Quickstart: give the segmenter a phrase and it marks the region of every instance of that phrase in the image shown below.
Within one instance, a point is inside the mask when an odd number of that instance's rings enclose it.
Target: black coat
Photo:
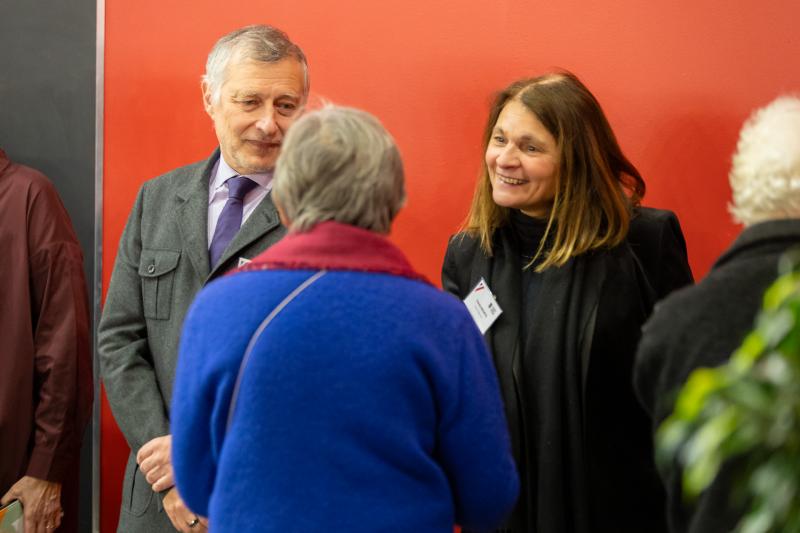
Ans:
[[[635,398],[632,383],[633,360],[641,328],[656,297],[628,243],[606,252],[586,254],[570,260],[566,266],[543,271],[534,316],[522,316],[520,255],[507,227],[495,232],[493,257],[486,256],[474,238],[461,234],[450,239],[442,272],[443,288],[463,299],[481,279],[485,279],[504,312],[486,334],[500,380],[514,451],[521,472],[522,492],[517,507],[503,532],[659,532],[665,530],[664,494],[653,464],[650,422]],[[548,496],[562,510],[539,509],[546,487],[533,488],[538,481],[527,465],[532,462],[530,451],[541,443],[525,443],[525,424],[535,424],[536,406],[529,403],[526,389],[542,385],[526,372],[525,361],[548,354],[564,360],[566,387],[577,387],[580,404],[558,406],[576,431],[567,438],[570,449],[563,452],[568,493]],[[519,338],[521,324],[536,332],[535,353],[521,353]],[[536,491],[540,499],[530,497]]]
[[[760,307],[764,291],[776,278],[778,260],[785,251],[800,244],[800,220],[781,220],[761,223],[745,229],[731,246],[717,261],[707,276],[697,285],[676,292],[657,305],[653,316],[646,324],[635,367],[635,381],[637,393],[654,420],[654,430],[672,411],[675,391],[684,384],[690,373],[698,367],[716,366],[725,362],[754,326],[754,319]],[[667,487],[670,531],[677,532],[715,533],[732,530],[741,512],[728,504],[729,487],[724,478],[718,479],[701,497],[694,507],[683,505],[679,471],[673,467],[662,473]]]
[[[631,223],[628,238],[631,248],[639,261],[659,301],[674,290],[693,283],[693,278],[688,260],[685,240],[677,216],[671,211],[645,207],[640,207],[635,210]]]

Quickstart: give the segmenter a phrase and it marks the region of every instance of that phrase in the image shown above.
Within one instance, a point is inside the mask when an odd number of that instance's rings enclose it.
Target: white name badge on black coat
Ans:
[[[503,312],[484,279],[482,277],[478,283],[463,301],[472,317],[483,335],[490,327]]]

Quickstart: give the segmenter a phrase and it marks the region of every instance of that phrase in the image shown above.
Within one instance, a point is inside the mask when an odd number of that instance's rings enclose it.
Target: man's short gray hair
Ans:
[[[336,221],[384,234],[389,233],[392,221],[405,202],[404,173],[401,157],[393,139],[376,118],[366,112],[350,108],[329,106],[304,116],[292,125],[284,140],[280,156],[277,161],[273,188],[277,202],[290,222],[292,231],[306,231],[322,221]]]
[[[733,195],[733,201],[729,208],[735,219],[747,226],[767,220],[789,218],[800,218],[800,98],[793,96],[783,96],[753,113],[742,128],[729,177]]]
[[[209,53],[203,78],[211,93],[212,103],[218,103],[220,98],[220,90],[226,79],[227,69],[231,61],[252,60],[270,63],[275,63],[287,58],[293,58],[302,64],[304,76],[304,97],[308,97],[309,85],[309,77],[306,57],[301,49],[289,39],[287,35],[279,29],[265,25],[251,25],[236,30],[220,38]]]

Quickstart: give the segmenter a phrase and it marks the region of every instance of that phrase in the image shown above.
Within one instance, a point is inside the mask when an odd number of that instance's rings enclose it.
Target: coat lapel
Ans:
[[[182,204],[179,208],[179,225],[184,249],[200,279],[206,279],[209,273],[208,244],[207,230],[208,226],[208,190],[210,175],[214,165],[219,156],[219,149],[207,161],[201,172],[186,176],[186,185],[178,191],[177,196]]]
[[[506,362],[496,361],[497,364],[510,365],[516,384],[519,385],[521,362],[519,346],[521,311],[521,272],[522,266],[520,257],[514,252],[518,248],[510,241],[513,237],[507,231],[499,230],[498,234],[500,242],[496,249],[495,256],[491,266],[490,272],[486,278],[490,288],[494,293],[503,313],[492,328],[486,333],[491,333],[491,337],[487,335],[487,340],[494,349],[495,354],[510,354],[510,358]]]
[[[476,260],[473,264],[473,277],[471,290],[481,277],[485,279],[503,312],[486,333],[486,341],[492,352],[504,400],[506,416],[509,421],[519,421],[521,414],[519,410],[523,393],[522,360],[520,353],[519,336],[521,305],[521,261],[516,252],[517,247],[510,240],[514,238],[501,228],[496,233],[496,239],[493,258],[487,257],[484,253],[476,254]],[[513,422],[510,427],[520,429],[511,431],[512,446],[516,457],[520,457],[524,424]]]

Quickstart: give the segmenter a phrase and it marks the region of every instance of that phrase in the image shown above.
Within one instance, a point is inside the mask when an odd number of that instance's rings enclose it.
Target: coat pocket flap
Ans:
[[[139,268],[138,272],[140,276],[150,278],[155,277],[159,277],[173,270],[177,267],[181,253],[179,251],[167,250],[156,250],[142,249]]]

